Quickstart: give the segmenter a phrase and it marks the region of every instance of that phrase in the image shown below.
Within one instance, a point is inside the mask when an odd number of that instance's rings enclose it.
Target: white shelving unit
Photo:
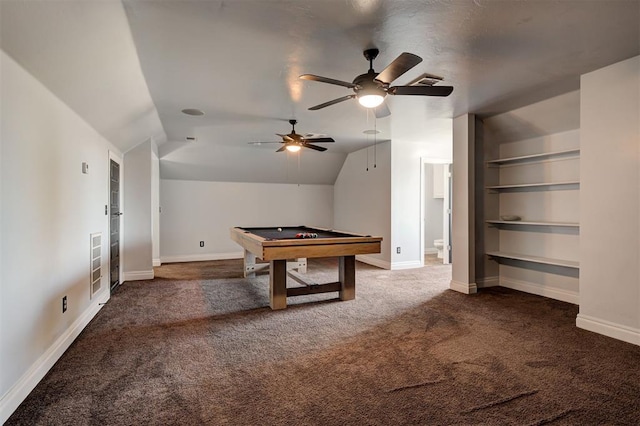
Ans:
[[[523,226],[539,226],[556,227],[579,228],[579,223],[573,222],[555,222],[533,221],[521,221],[493,220],[486,220],[487,223],[498,226],[504,225]]]
[[[535,263],[548,265],[559,266],[568,268],[579,269],[579,262],[575,261],[566,260],[551,258],[513,253],[498,251],[493,251],[485,253],[490,257],[501,259],[509,259]]]
[[[508,142],[508,146],[500,146],[508,155],[485,162],[487,175],[492,177],[485,186],[485,201],[492,206],[485,221],[486,225],[485,232],[490,234],[485,254],[487,258],[499,264],[498,281],[501,285],[577,303],[579,267],[579,261],[570,259],[577,253],[579,233],[578,211],[579,189],[579,149],[553,149],[554,143],[565,146],[577,143],[576,136],[566,135],[551,135],[534,141],[542,152],[531,154],[532,147],[529,140]],[[507,215],[522,216],[522,220],[502,220],[494,216]],[[527,155],[516,155],[522,151]]]
[[[515,165],[521,163],[529,163],[547,160],[556,160],[562,158],[579,158],[580,149],[572,149],[570,150],[565,150],[542,153],[530,155],[518,156],[487,161],[487,166]]]
[[[561,189],[564,187],[574,187],[579,186],[580,181],[567,181],[563,182],[547,182],[533,183],[521,184],[501,185],[487,186],[486,188],[490,190],[496,191],[515,190],[524,190],[528,189],[545,190]]]

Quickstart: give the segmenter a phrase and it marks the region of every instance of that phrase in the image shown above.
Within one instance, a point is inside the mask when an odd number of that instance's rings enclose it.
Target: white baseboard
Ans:
[[[504,278],[500,278],[499,285],[505,287],[517,290],[550,298],[574,304],[579,304],[579,295],[578,293],[534,283],[519,280]]]
[[[391,270],[398,270],[411,269],[420,268],[424,267],[424,262],[418,261],[407,261],[403,262],[393,262],[391,265]]]
[[[80,333],[101,309],[103,304],[109,300],[110,295],[108,291],[103,291],[91,304],[70,326],[32,365],[25,373],[9,390],[0,400],[0,424],[4,424],[10,416],[18,407],[42,379],[74,341]]]
[[[197,261],[225,260],[232,259],[242,259],[244,256],[244,252],[232,252],[230,253],[218,253],[198,254],[188,255],[166,256],[161,256],[161,262],[165,263],[192,262]]]
[[[466,294],[473,294],[477,293],[477,287],[476,283],[464,283],[452,280],[450,282],[450,289],[456,291]]]
[[[491,277],[487,277],[479,279],[476,279],[476,284],[478,288],[485,288],[499,286],[499,277],[497,276],[493,276]]]
[[[582,314],[578,314],[576,320],[576,327],[587,330],[629,343],[640,346],[640,329],[630,327]]]
[[[123,282],[129,281],[146,280],[150,280],[154,279],[154,272],[155,271],[152,270],[148,271],[136,271],[124,272]]]
[[[161,259],[157,258],[155,258],[151,261],[153,262],[152,265],[154,267],[158,267],[162,265]]]
[[[161,259],[162,263],[194,262],[195,261],[223,260],[236,259],[242,259],[244,256],[244,252],[232,252],[230,253],[216,253],[197,255],[162,256]],[[356,255],[356,260],[365,263],[385,269],[391,269],[389,262],[367,255]]]
[[[439,251],[435,248],[425,248],[424,251],[425,254],[437,254],[438,252]]]
[[[390,270],[391,266],[390,262],[366,255],[356,255],[356,260],[365,263],[384,269]]]

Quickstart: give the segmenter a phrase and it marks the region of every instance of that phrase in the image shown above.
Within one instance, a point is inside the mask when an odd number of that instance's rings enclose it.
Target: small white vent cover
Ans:
[[[101,280],[102,276],[101,272],[102,256],[101,257],[102,249],[102,233],[94,233],[90,235],[90,260],[91,258],[90,267],[90,294],[92,298],[101,288]]]
[[[424,73],[412,81],[407,85],[412,86],[433,86],[439,82],[443,81],[443,77],[427,73]]]

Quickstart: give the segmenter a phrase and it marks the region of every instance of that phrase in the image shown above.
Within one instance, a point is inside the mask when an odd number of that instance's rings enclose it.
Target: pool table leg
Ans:
[[[270,260],[270,272],[269,277],[270,283],[269,287],[270,291],[270,306],[272,310],[285,309],[287,305],[287,291],[286,287],[287,273],[287,260]]]
[[[256,263],[256,256],[252,253],[244,249],[244,278],[253,278],[257,275],[255,273]]]
[[[340,300],[351,300],[355,299],[355,258],[354,254],[349,256],[343,256],[339,257],[339,281],[341,285],[341,289],[339,292],[339,296]]]

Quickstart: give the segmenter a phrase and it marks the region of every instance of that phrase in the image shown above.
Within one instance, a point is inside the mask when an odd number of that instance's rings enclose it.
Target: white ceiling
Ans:
[[[544,1],[329,0],[103,1],[0,1],[2,48],[108,139],[125,152],[152,135],[160,145],[161,173],[166,178],[231,181],[314,183],[333,183],[347,153],[372,144],[373,139],[362,132],[375,126],[381,132],[376,139],[418,143],[450,143],[450,132],[441,123],[466,112],[489,116],[579,88],[579,75],[640,54],[640,2],[608,0]],[[376,121],[354,99],[314,112],[306,108],[351,93],[347,88],[297,79],[300,74],[309,73],[349,81],[369,68],[361,52],[370,46],[381,49],[373,67],[379,72],[404,50],[420,56],[425,60],[394,83],[403,85],[425,72],[443,76],[446,84],[455,88],[448,98],[399,96],[386,98],[393,115]],[[337,140],[324,154],[306,149],[300,158],[274,152],[278,144],[248,145],[252,141],[279,141],[275,133],[289,133],[288,118],[297,118],[299,133],[323,133]],[[206,113],[202,118],[181,114],[183,108],[199,108]],[[197,142],[185,142],[186,136],[197,136]]]

